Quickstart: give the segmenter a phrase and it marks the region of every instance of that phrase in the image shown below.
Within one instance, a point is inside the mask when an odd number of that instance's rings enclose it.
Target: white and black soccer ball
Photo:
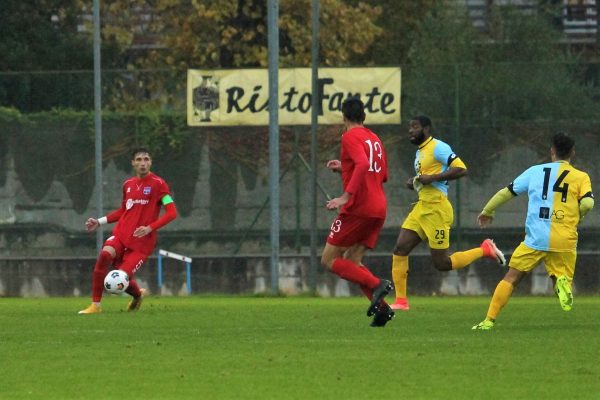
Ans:
[[[104,287],[107,292],[115,294],[121,294],[125,292],[129,285],[129,276],[125,271],[121,270],[111,270],[106,276],[104,280]]]

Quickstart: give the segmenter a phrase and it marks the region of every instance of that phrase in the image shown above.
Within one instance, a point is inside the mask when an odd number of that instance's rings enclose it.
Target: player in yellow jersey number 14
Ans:
[[[509,263],[509,270],[498,284],[491,299],[486,318],[471,329],[488,330],[492,329],[501,310],[508,302],[514,289],[526,274],[531,272],[542,260],[554,285],[555,291],[562,309],[568,311],[572,309],[573,297],[571,287],[576,264],[577,228],[582,219],[595,206],[590,179],[588,174],[573,167],[570,162],[575,153],[573,139],[564,133],[559,133],[553,136],[550,152],[551,162],[530,167],[506,187],[497,192],[484,207],[478,218],[479,225],[484,228],[492,223],[496,208],[525,192],[528,196],[525,239],[514,251]]]

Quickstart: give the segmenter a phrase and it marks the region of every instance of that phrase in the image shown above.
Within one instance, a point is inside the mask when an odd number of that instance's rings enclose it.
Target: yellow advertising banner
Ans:
[[[187,83],[187,120],[189,126],[268,125],[268,69],[241,69],[239,70],[188,70]],[[400,124],[400,104],[401,74],[400,68],[319,68],[318,90],[319,94],[319,124],[342,124],[341,105],[348,97],[359,96],[365,104],[366,124]],[[311,125],[311,69],[307,68],[279,69],[279,124],[284,125]]]

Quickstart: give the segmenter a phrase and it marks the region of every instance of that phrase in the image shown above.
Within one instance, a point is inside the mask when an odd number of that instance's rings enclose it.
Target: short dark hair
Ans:
[[[145,147],[137,147],[131,150],[131,159],[133,160],[138,153],[147,153],[150,157],[151,155],[151,154],[149,150]]]
[[[565,133],[559,132],[553,136],[552,141],[552,145],[555,150],[557,158],[564,159],[569,158],[573,149],[575,142],[572,138]]]
[[[342,107],[342,112],[344,117],[349,121],[357,123],[363,123],[366,117],[364,110],[364,105],[360,98],[356,97],[350,97],[343,102]]]
[[[418,115],[410,119],[413,120],[419,121],[420,125],[424,128],[428,126],[431,127],[432,127],[432,123],[430,118],[428,116],[424,115]]]

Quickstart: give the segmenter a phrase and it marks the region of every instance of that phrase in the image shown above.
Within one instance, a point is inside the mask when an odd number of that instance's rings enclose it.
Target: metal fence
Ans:
[[[155,295],[168,296],[183,296],[199,294],[262,294],[269,291],[271,279],[268,255],[246,255],[242,256],[197,256],[188,270],[184,264],[172,259],[164,259],[161,276],[157,257],[151,257],[135,277],[138,283]],[[0,297],[88,296],[90,291],[90,279],[95,257],[2,257],[0,261]],[[429,255],[418,253],[410,257],[410,269],[408,283],[409,296],[419,295],[466,296],[490,296],[507,270],[488,260],[481,260],[461,271],[439,272],[433,267]],[[281,257],[279,272],[279,289],[283,294],[295,295],[309,292],[310,261],[308,257],[287,255]],[[599,252],[584,252],[579,255],[573,286],[575,295],[591,295],[600,293],[600,277],[597,266]],[[360,289],[321,268],[317,275],[316,294],[325,297],[361,296]],[[515,291],[515,295],[554,295],[551,282],[543,266],[539,266],[521,282]],[[365,263],[376,275],[391,279],[391,255],[370,255],[365,258]]]

